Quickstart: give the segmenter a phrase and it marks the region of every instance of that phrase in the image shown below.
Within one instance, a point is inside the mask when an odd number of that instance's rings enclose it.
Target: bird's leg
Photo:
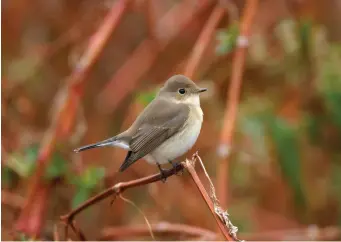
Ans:
[[[176,170],[176,165],[173,161],[169,160],[168,162],[171,164],[173,169]],[[183,170],[182,169],[180,174],[178,173],[180,172],[175,172],[176,175],[181,175],[183,174]]]
[[[167,178],[166,177],[164,171],[159,163],[157,163],[157,165],[160,171],[161,177],[162,179],[160,180],[164,183],[165,183]]]

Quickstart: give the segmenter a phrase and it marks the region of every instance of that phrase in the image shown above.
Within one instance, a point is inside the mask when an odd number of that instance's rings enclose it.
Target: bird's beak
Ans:
[[[207,88],[199,88],[197,92],[200,93],[207,91]]]

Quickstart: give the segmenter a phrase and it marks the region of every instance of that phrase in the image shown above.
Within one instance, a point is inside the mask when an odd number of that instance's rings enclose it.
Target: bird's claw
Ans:
[[[165,183],[167,179],[167,177],[163,169],[160,169],[161,179],[162,182]]]
[[[165,183],[167,178],[167,177],[164,170],[162,169],[160,164],[157,163],[158,167],[160,171],[161,179],[162,182]]]
[[[175,175],[179,176],[182,175],[183,175],[183,168],[180,173],[180,171],[176,171],[177,167],[177,166],[174,162],[170,161],[169,162],[172,166],[173,170],[175,171]]]

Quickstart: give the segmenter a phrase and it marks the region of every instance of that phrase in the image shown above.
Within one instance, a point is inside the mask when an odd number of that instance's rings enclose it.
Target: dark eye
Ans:
[[[183,88],[181,88],[177,91],[182,95],[186,93],[186,90]]]

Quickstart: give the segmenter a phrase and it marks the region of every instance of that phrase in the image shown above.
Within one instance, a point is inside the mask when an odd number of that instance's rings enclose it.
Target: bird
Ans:
[[[149,164],[156,164],[161,174],[162,179],[166,179],[161,165],[168,163],[175,169],[175,159],[181,156],[191,149],[197,140],[201,130],[203,119],[203,112],[200,105],[200,99],[199,95],[207,90],[207,88],[201,88],[189,78],[183,75],[178,74],[170,77],[159,91],[155,97],[138,116],[129,128],[123,132],[117,135],[99,142],[83,146],[74,150],[76,153],[94,148],[110,146],[123,148],[127,150],[127,154],[119,169],[120,173],[124,171],[134,163],[142,158],[146,160]]]

